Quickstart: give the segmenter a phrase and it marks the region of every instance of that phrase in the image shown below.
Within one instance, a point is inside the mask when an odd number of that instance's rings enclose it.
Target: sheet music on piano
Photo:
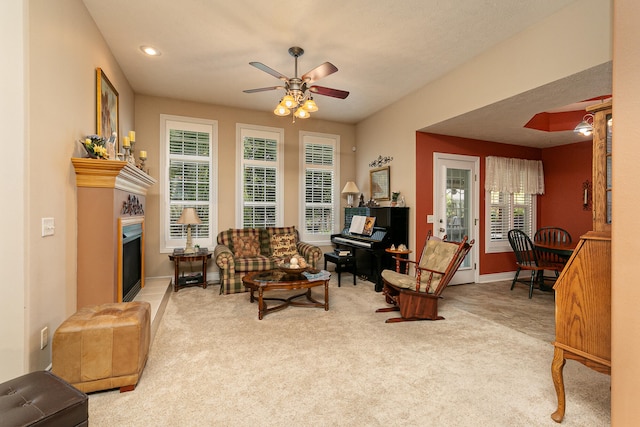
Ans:
[[[349,230],[350,233],[363,235],[370,236],[372,235],[376,217],[370,217],[358,215],[354,215],[351,220],[351,224]]]

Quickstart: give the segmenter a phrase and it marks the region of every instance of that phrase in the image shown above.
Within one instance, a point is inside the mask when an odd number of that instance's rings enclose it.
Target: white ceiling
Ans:
[[[127,78],[136,93],[272,112],[283,90],[246,94],[241,90],[278,85],[282,83],[274,77],[249,65],[251,61],[261,62],[289,77],[294,76],[294,61],[287,51],[290,46],[301,46],[306,52],[299,58],[298,77],[326,61],[333,63],[340,71],[318,81],[318,85],[349,91],[349,97],[343,100],[317,95],[315,99],[320,109],[313,117],[347,123],[355,123],[452,70],[489,48],[559,10],[574,0],[421,0],[383,1],[357,0],[287,1],[281,0],[83,0]],[[611,92],[610,68],[594,70],[588,75],[564,83],[587,85],[583,89],[571,86],[538,91],[498,105],[486,107],[425,129],[432,132],[519,144],[544,146],[575,142],[573,135],[541,140],[531,137],[530,132],[541,132],[521,128],[535,113]],[[138,49],[143,45],[151,45],[163,53],[151,59]],[[610,88],[597,94],[591,85],[594,81]],[[487,126],[487,120],[502,117],[500,125]],[[501,134],[501,126],[512,130]],[[548,100],[549,93],[557,95]]]

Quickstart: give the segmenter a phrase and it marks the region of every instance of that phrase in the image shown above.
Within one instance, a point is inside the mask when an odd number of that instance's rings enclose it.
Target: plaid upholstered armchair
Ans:
[[[281,260],[297,253],[305,258],[311,267],[316,268],[318,261],[322,256],[322,252],[319,247],[299,241],[299,234],[295,227],[246,228],[242,229],[230,229],[220,232],[217,237],[217,245],[214,252],[215,261],[219,268],[221,288],[220,293],[227,294],[242,292],[246,291],[242,283],[242,278],[247,272],[274,269]]]

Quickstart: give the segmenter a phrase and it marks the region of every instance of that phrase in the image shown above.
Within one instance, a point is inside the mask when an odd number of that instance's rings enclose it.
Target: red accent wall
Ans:
[[[546,194],[540,197],[537,209],[538,225],[557,225],[567,229],[576,239],[591,228],[591,211],[582,211],[582,203],[576,204],[575,199],[581,194],[577,186],[581,187],[583,182],[591,176],[591,142],[583,143],[545,149],[533,148],[458,137],[416,132],[416,249],[419,253],[428,231],[433,229],[433,224],[426,224],[427,215],[433,214],[433,156],[435,152],[475,156],[480,157],[480,167],[479,176],[481,193],[479,238],[476,244],[479,248],[480,274],[500,273],[515,270],[515,256],[511,253],[484,253],[485,229],[485,204],[484,195],[485,157],[495,156],[543,160]]]
[[[575,242],[581,235],[592,229],[592,210],[591,205],[587,211],[583,209],[584,196],[583,189],[583,183],[588,180],[591,184],[592,178],[592,140],[583,142],[543,149],[542,154],[543,165],[545,174],[545,193],[539,199],[543,207],[538,222],[538,226],[558,226],[568,230]]]

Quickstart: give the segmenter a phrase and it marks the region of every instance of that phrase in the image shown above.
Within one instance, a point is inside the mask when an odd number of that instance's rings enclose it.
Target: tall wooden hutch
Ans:
[[[612,102],[606,102],[586,110],[594,116],[593,123],[593,229],[582,236],[573,254],[554,285],[556,310],[556,338],[554,342],[554,355],[551,370],[558,401],[558,408],[551,416],[554,421],[561,422],[565,411],[565,395],[563,377],[563,369],[566,359],[576,360],[597,371],[610,375],[611,367],[611,209],[612,194],[611,177],[612,153]]]

